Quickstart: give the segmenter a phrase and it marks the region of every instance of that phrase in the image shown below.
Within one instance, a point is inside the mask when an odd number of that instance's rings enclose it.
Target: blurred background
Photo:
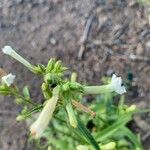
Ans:
[[[0,0],[0,49],[5,45],[10,45],[29,61],[34,64],[41,63],[46,64],[49,59],[53,57],[62,60],[64,64],[68,67],[70,72],[67,73],[66,76],[70,75],[73,70],[78,73],[78,81],[92,85],[101,83],[101,77],[106,76],[110,76],[115,73],[123,77],[126,84],[130,85],[130,92],[126,92],[126,102],[130,104],[135,104],[140,108],[150,108],[150,8],[147,0],[129,0],[78,0]],[[15,119],[21,108],[15,105],[12,98],[4,97],[0,96],[0,149],[5,150],[26,150],[25,144],[26,145],[28,130],[24,123],[18,123]],[[25,85],[29,85],[33,99],[40,102],[43,98],[40,92],[40,80],[38,77],[34,77],[24,66],[7,56],[4,56],[0,50],[0,66],[9,72],[16,74],[16,83],[21,88]],[[142,135],[142,139],[146,150],[150,149],[150,115],[149,113],[134,117],[134,122],[131,126],[132,130]]]

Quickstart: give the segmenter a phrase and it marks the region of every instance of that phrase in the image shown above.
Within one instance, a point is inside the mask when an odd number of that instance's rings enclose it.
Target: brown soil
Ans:
[[[132,83],[134,87],[132,91],[127,93],[128,102],[137,104],[138,107],[143,108],[150,108],[150,77],[150,68],[149,64],[150,60],[150,22],[149,18],[150,10],[149,6],[142,6],[135,1],[109,0],[81,0],[29,0],[14,0],[12,1],[4,0],[0,2],[0,49],[5,45],[10,45],[26,58],[28,60],[34,64],[38,63],[42,63],[46,64],[50,57],[55,57],[63,61],[63,63],[71,70],[65,75],[70,75],[71,71],[76,71],[80,82],[92,84],[98,84],[102,76],[106,75],[109,76],[114,72],[127,80],[128,73],[132,72],[134,78]],[[8,98],[0,97],[0,149],[5,150],[16,150],[27,149],[25,146],[27,131],[23,123],[17,123],[15,120],[16,115],[20,112],[20,108],[15,105],[12,98]],[[0,67],[7,69],[7,71],[17,75],[17,81],[18,86],[30,85],[33,99],[38,100],[42,100],[42,97],[38,89],[40,85],[38,78],[33,76],[29,71],[16,61],[5,56],[0,51]],[[146,133],[150,130],[150,115],[147,114],[140,117],[135,118],[136,126],[145,139],[144,144],[146,150],[150,148],[149,142],[150,136],[146,137]],[[81,40],[86,24],[92,17],[91,25],[87,38],[82,44]],[[83,53],[79,56],[83,44],[85,47]],[[136,58],[131,57],[131,54],[135,54]]]

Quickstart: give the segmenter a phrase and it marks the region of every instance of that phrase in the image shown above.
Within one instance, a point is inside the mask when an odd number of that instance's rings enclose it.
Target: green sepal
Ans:
[[[52,71],[56,72],[60,72],[60,69],[62,65],[61,61],[57,61],[54,66],[54,70]]]
[[[23,94],[25,98],[29,98],[30,100],[30,94],[28,86],[24,86],[23,90]]]
[[[50,99],[52,96],[52,91],[50,89],[48,84],[44,83],[43,83],[41,87],[43,94],[45,99]]]
[[[3,95],[10,95],[11,93],[10,88],[8,86],[4,85],[0,85],[0,94]]]
[[[40,74],[38,75],[43,74],[44,74],[46,69],[44,65],[40,64],[38,64],[38,65],[33,67],[31,71],[36,74]]]
[[[55,60],[54,58],[51,58],[48,63],[46,67],[46,73],[50,73],[54,68]]]

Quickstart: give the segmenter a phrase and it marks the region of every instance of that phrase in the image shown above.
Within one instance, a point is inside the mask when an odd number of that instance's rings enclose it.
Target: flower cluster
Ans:
[[[23,102],[23,103],[27,102],[32,104],[33,108],[30,112],[25,105],[23,113],[24,117],[18,116],[22,118],[31,116],[33,112],[38,112],[40,109],[40,114],[32,124],[30,127],[30,133],[33,138],[39,138],[43,136],[45,131],[48,127],[51,120],[56,110],[59,111],[59,108],[63,108],[66,112],[67,118],[72,130],[75,130],[75,134],[78,130],[84,137],[83,139],[87,138],[89,143],[93,144],[95,148],[99,150],[99,146],[93,137],[83,125],[80,121],[76,116],[76,112],[75,111],[74,106],[90,114],[94,114],[94,118],[96,113],[92,113],[94,112],[88,108],[80,103],[81,97],[86,94],[97,94],[115,92],[119,94],[122,94],[126,92],[126,90],[123,84],[121,77],[117,77],[114,73],[112,76],[111,82],[105,85],[91,86],[86,86],[79,83],[75,81],[75,75],[71,76],[71,81],[66,79],[64,76],[65,67],[63,67],[61,61],[56,61],[55,59],[51,59],[46,66],[42,65],[35,66],[30,63],[21,56],[13,49],[9,46],[5,46],[2,50],[5,54],[10,56],[15,59],[21,63],[34,73],[42,75],[43,79],[42,90],[44,96],[45,102],[39,106],[39,105],[32,102],[28,90],[24,90],[24,97],[18,94],[14,94],[14,90],[11,94],[17,95],[17,102]],[[16,76],[11,73],[1,77],[1,83],[9,87],[14,84],[14,80]],[[85,145],[79,145],[76,150],[89,150],[89,147]],[[114,142],[104,146],[107,148],[111,146],[115,147]]]

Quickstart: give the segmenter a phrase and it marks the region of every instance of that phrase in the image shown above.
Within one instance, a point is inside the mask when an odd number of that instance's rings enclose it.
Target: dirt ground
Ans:
[[[128,103],[136,104],[139,108],[150,108],[150,25],[150,7],[141,5],[134,0],[129,1],[125,0],[40,0],[1,0],[0,3],[0,49],[5,45],[10,45],[33,64],[41,63],[46,64],[50,57],[55,57],[63,61],[63,63],[71,70],[65,75],[70,75],[71,71],[76,71],[80,82],[92,84],[99,84],[101,77],[105,76],[109,76],[114,72],[123,77],[126,82],[127,76],[132,73],[133,75],[133,90],[127,93]],[[29,150],[26,146],[26,142],[28,131],[24,123],[16,123],[15,118],[21,108],[15,105],[12,98],[4,97],[0,96],[0,149],[5,150]],[[33,99],[40,101],[42,97],[39,91],[40,84],[38,78],[33,76],[29,71],[16,61],[5,56],[0,51],[0,66],[6,69],[7,71],[17,75],[16,82],[20,88],[26,85],[30,85]],[[145,114],[135,118],[135,127],[133,129],[140,133],[141,133],[144,145],[146,150],[150,149],[150,114]],[[89,34],[85,34],[87,30]]]

